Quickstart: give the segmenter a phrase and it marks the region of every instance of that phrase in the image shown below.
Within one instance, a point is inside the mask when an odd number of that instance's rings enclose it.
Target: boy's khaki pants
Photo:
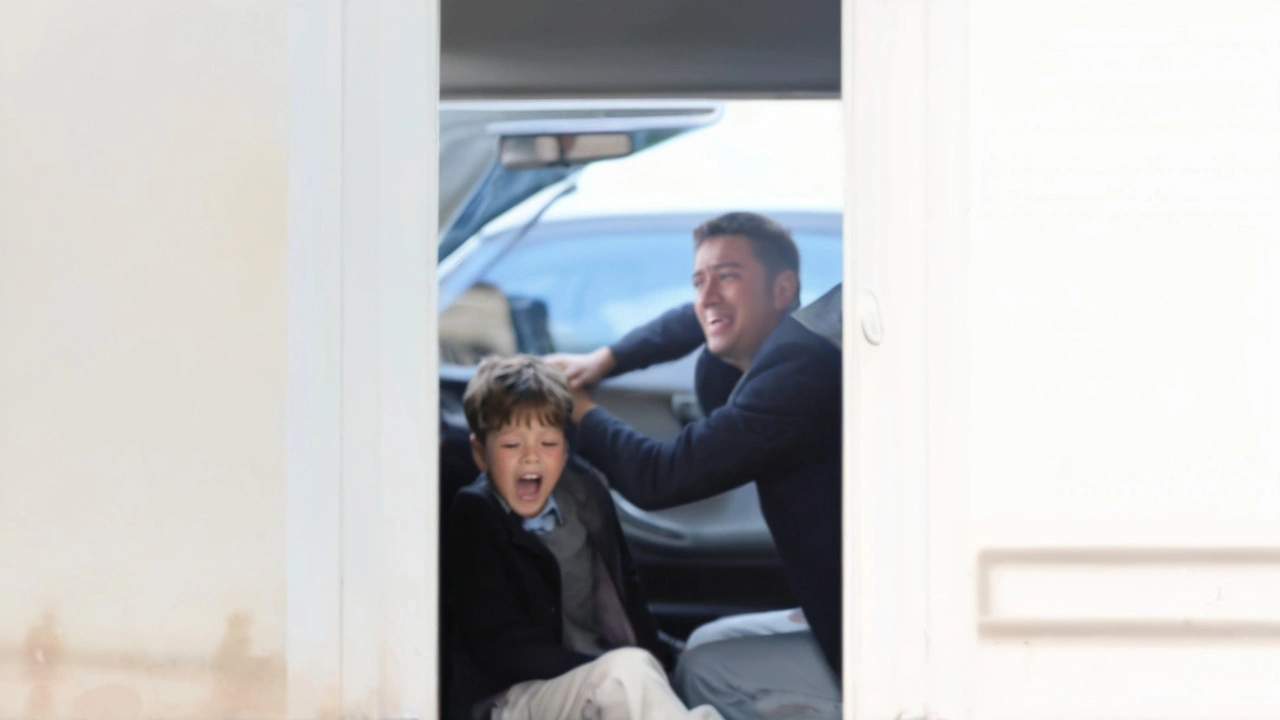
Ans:
[[[690,710],[676,696],[660,663],[648,652],[639,648],[623,648],[608,652],[591,662],[553,679],[522,682],[510,688],[498,702],[491,715],[493,720],[681,720],[723,720],[715,709],[706,705]]]

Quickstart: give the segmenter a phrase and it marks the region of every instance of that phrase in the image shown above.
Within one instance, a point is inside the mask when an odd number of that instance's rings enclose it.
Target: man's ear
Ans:
[[[470,434],[470,442],[474,460],[481,472],[488,472],[484,454],[484,446],[478,439],[475,433]]]
[[[773,303],[776,310],[781,311],[788,310],[797,299],[798,293],[798,276],[793,270],[784,270],[778,274],[773,283]]]

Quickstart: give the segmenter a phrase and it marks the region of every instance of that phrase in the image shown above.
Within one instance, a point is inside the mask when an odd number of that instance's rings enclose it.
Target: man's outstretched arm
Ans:
[[[563,369],[571,386],[576,389],[593,385],[603,378],[645,368],[655,364],[676,360],[695,350],[706,341],[691,303],[671,309],[653,320],[631,331],[616,343],[586,354],[556,354],[548,356],[547,360]]]
[[[826,434],[839,434],[840,362],[824,356],[833,353],[814,352],[811,344],[801,344],[781,351],[775,359],[762,362],[748,386],[744,386],[733,402],[686,426],[677,437],[663,442],[650,438],[595,404],[581,391],[575,393],[574,417],[578,422],[578,451],[610,479],[611,487],[642,509],[662,509],[710,497],[758,478],[775,474],[779,469],[804,458],[812,448],[831,441]],[[829,419],[815,425],[813,418]]]
[[[615,366],[610,375],[621,374],[680,358],[695,350],[705,342],[705,336],[696,316],[693,304],[689,303],[669,310],[653,320],[631,331],[610,348],[615,359]]]

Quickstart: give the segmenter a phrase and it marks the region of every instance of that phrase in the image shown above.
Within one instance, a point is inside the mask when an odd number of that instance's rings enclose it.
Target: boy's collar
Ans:
[[[522,524],[524,529],[535,534],[548,533],[563,524],[563,516],[559,508],[554,495],[550,495],[542,511],[536,516],[532,518],[524,518]]]

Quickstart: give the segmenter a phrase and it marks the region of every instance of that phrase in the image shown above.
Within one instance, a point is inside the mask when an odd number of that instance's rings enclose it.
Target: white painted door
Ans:
[[[849,277],[856,278],[847,309],[847,488],[849,695],[858,717],[1015,718],[1274,718],[1280,715],[1280,46],[1280,4],[1269,2],[851,0],[845,3],[845,99],[850,125]]]
[[[439,9],[437,0],[295,1],[289,4],[290,107],[287,506],[287,606],[288,708],[290,717],[429,718],[437,717],[437,503],[438,461],[435,251],[438,145]]]

